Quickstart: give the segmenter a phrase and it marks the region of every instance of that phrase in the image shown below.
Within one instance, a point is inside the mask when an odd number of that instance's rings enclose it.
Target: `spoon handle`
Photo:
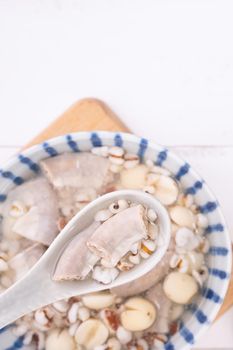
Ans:
[[[53,289],[53,285],[50,280],[43,274],[38,274],[29,272],[27,275],[4,292],[0,295],[0,329],[9,324],[13,322],[17,319],[26,314],[42,306],[54,301],[56,297],[54,294],[55,290],[50,290]]]
[[[78,282],[76,281],[66,281],[62,283],[56,282],[52,280],[50,271],[48,267],[49,265],[47,258],[44,256],[37,265],[28,272],[25,277],[22,278],[0,295],[0,329],[13,322],[19,318],[35,310],[60,300],[68,298],[75,295],[81,295],[95,291],[106,289],[106,286],[97,284],[93,287],[92,283],[87,283],[83,281]]]

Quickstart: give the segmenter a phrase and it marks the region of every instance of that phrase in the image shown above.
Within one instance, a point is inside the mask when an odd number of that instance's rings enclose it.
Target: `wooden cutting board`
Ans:
[[[96,130],[119,131],[125,131],[129,132],[129,129],[124,124],[110,109],[106,104],[99,100],[91,98],[87,98],[79,101],[69,108],[64,114],[59,117],[51,124],[23,148],[25,148],[44,141],[52,137],[58,136],[60,135],[78,131],[92,131]],[[231,277],[231,281],[225,300],[217,317],[218,318],[233,305],[233,274]]]

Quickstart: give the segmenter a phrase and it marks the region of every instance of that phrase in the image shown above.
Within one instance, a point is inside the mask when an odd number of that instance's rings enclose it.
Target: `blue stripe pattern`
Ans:
[[[4,202],[5,201],[7,197],[6,194],[0,194],[0,202]]]
[[[102,146],[102,142],[100,138],[97,133],[93,132],[92,134],[91,132],[91,137],[90,139],[93,146],[94,147],[100,147]]]
[[[190,304],[190,310],[191,310],[198,321],[198,322],[202,324],[207,323],[209,323],[207,316],[205,315],[201,309],[200,310],[196,304],[192,304],[191,306]]]
[[[209,268],[209,274],[210,274],[221,279],[221,280],[226,279],[228,279],[230,275],[225,271],[214,268]]]
[[[211,201],[208,202],[205,204],[201,206],[199,206],[199,208],[200,212],[206,214],[212,212],[218,207],[218,203],[216,202],[209,202]]]
[[[202,293],[203,297],[204,297],[209,300],[213,301],[215,303],[220,303],[222,302],[222,298],[215,292],[212,289],[208,288],[203,288]]]
[[[194,343],[194,335],[196,331],[192,330],[192,326],[186,326],[184,322],[181,322],[180,327],[178,331],[181,337],[190,345]],[[197,304],[192,304],[189,308],[198,323],[202,325],[210,322],[209,321],[207,316]],[[218,289],[214,290],[206,287],[201,290],[202,297],[214,303],[221,303],[222,299],[219,294]],[[36,173],[40,171],[39,165],[30,158],[22,154],[19,154],[18,158],[21,163],[26,165],[30,170]],[[220,259],[224,262],[224,257],[229,254],[229,250],[223,246],[211,246],[208,253],[213,256],[220,256]],[[21,185],[25,180],[21,177],[16,175],[10,171],[0,170],[0,176],[10,180],[17,185]],[[221,284],[221,280],[224,280],[230,277],[230,273],[216,268],[209,268],[209,274],[219,279],[214,281]],[[160,148],[160,151],[156,153],[155,159],[156,159],[154,163],[158,166],[162,166],[169,156],[169,150]],[[189,186],[184,193],[194,195],[203,188],[204,183],[201,179],[190,183],[190,188]],[[213,212],[218,206],[218,202],[212,200],[200,206],[199,209],[201,213],[206,214]],[[79,152],[79,141],[76,141],[76,138],[69,134],[65,136],[67,144],[66,148],[70,147],[73,152]],[[224,232],[224,227],[221,222],[221,219],[217,219],[215,224],[211,224],[206,228],[205,233],[220,232]],[[138,156],[142,159],[145,155],[149,143],[147,139],[141,138],[138,145]],[[189,172],[190,166],[188,163],[184,163],[178,170],[174,178],[179,181]],[[89,134],[90,136],[90,141],[93,147],[102,147],[102,139],[97,132],[93,132]],[[51,146],[48,142],[44,142],[41,146],[48,155],[52,157],[57,156],[59,153],[55,147]],[[16,339],[12,345],[4,350],[15,350],[23,348],[24,335]],[[114,145],[121,148],[124,144],[124,135],[117,131],[114,135]],[[175,346],[170,338],[164,346],[164,350],[175,350]],[[0,203],[7,199],[7,194],[2,193],[0,196]],[[0,329],[0,334],[4,333],[11,325]]]
[[[14,184],[19,185],[21,185],[24,181],[24,179],[23,178],[19,176],[15,176],[11,171],[8,171],[0,170],[0,175],[4,178],[11,180]]]
[[[185,175],[189,172],[190,166],[188,163],[185,163],[184,165],[180,167],[180,168],[175,176],[176,180],[178,180],[178,181]]]
[[[79,148],[78,147],[77,142],[76,142],[72,139],[71,135],[67,135],[66,138],[68,146],[70,147],[73,152],[79,152]]]
[[[210,255],[219,256],[227,256],[229,252],[229,250],[227,248],[223,247],[217,247],[214,246],[210,247],[208,254],[209,253]]]
[[[207,316],[201,311],[203,310],[198,309],[194,314],[197,319],[199,322],[199,323],[203,324],[205,323],[209,323],[208,320]]]
[[[163,163],[167,158],[168,149],[167,151],[166,149],[158,153],[157,158],[155,162],[156,165],[158,166],[162,166]]]
[[[190,187],[186,189],[185,193],[188,194],[195,195],[198,191],[198,190],[202,189],[203,185],[203,181],[196,181],[193,186]]]
[[[175,348],[173,344],[169,341],[170,342],[165,343],[164,345],[164,349],[167,350],[175,350]]]
[[[58,155],[58,153],[55,148],[51,146],[46,142],[45,141],[42,145],[44,150],[49,154],[49,156],[53,157]]]
[[[123,145],[123,140],[120,134],[116,134],[114,138],[114,140],[115,146],[122,147]]]
[[[205,232],[208,233],[218,232],[222,232],[224,231],[224,227],[221,223],[217,223],[219,224],[210,225],[206,228]]]
[[[5,332],[10,328],[12,327],[12,324],[11,324],[9,325],[8,325],[0,329],[0,334],[4,333]]]
[[[185,340],[186,342],[190,344],[194,344],[194,337],[191,331],[186,327],[185,326],[182,322],[180,328],[180,330],[179,331],[181,335]]]
[[[144,138],[142,138],[139,145],[138,156],[142,159],[148,146],[148,140]]]
[[[21,163],[26,165],[30,168],[29,169],[36,173],[38,173],[40,170],[40,168],[38,164],[34,162],[29,158],[24,156],[25,155],[19,154],[19,156],[18,157]]]
[[[22,337],[17,338],[15,341],[10,347],[6,348],[6,350],[13,350],[20,349],[24,346],[23,339],[24,341],[24,336],[20,336]]]

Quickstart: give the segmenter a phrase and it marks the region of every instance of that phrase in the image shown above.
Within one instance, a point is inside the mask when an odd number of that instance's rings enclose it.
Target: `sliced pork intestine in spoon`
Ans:
[[[0,211],[3,217],[2,226],[2,233],[8,238],[16,238],[17,235],[22,236],[30,240],[38,242],[48,246],[56,236],[58,232],[57,222],[59,217],[59,213],[56,194],[49,183],[47,179],[40,177],[29,181],[13,189],[9,192],[6,200],[2,205]]]
[[[129,252],[131,248],[134,244],[147,237],[148,232],[146,224],[144,220],[144,215],[145,209],[141,204],[128,208],[118,213],[110,218],[97,228],[93,234],[87,241],[88,248],[96,255],[104,260],[105,266],[112,267],[116,266],[122,257]]]
[[[115,266],[119,261],[130,249],[134,243],[139,241],[147,236],[147,229],[143,217],[145,210],[141,204],[133,207],[126,209],[112,217],[103,223],[94,222],[87,228],[75,236],[68,244],[58,261],[53,278],[53,279],[58,281],[63,280],[81,280],[87,277],[89,273],[100,259],[103,258],[107,264],[111,267]]]
[[[89,238],[100,224],[95,222],[79,233],[70,241],[58,261],[53,278],[53,279],[57,281],[68,280],[81,280],[85,279],[94,266],[98,261],[99,257],[92,253],[87,247],[86,243]]]

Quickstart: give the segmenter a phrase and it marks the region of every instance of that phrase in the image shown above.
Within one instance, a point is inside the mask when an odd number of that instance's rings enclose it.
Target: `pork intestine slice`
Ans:
[[[145,210],[142,205],[136,205],[136,206],[128,208],[118,213],[110,218],[97,228],[93,235],[88,239],[87,244],[88,248],[95,254],[104,260],[105,264],[109,267],[113,267],[117,265],[121,258],[128,253],[134,244],[147,237],[147,228],[146,224],[144,220],[144,214]]]
[[[98,262],[99,258],[89,250],[86,244],[88,239],[99,225],[99,223],[95,222],[79,233],[70,241],[58,261],[53,278],[53,279],[57,281],[66,280],[82,280],[86,278],[91,270],[93,269],[94,265]]]
[[[98,261],[102,258],[108,263],[109,267],[115,266],[118,262],[130,249],[135,242],[147,237],[147,229],[144,220],[144,208],[140,205],[138,205],[127,209],[115,215],[103,223],[94,222],[87,228],[75,236],[68,244],[61,256],[56,267],[53,279],[58,281],[63,280],[81,280],[86,278]]]
[[[93,200],[100,194],[106,192],[106,190],[114,181],[116,177],[110,170],[110,161],[106,158],[94,155],[88,152],[82,152],[78,153],[66,153],[50,158],[41,161],[40,163],[42,170],[58,194],[59,203],[59,207],[65,216],[69,219],[78,211],[76,203],[82,201],[82,197],[87,203]]]
[[[57,202],[57,197],[48,180],[42,177],[37,178],[29,181],[13,189],[9,192],[6,200],[1,207],[1,213],[3,217],[2,226],[2,233],[8,238],[15,238],[14,235],[19,235],[33,241],[41,243],[45,245],[50,245],[53,240],[56,236],[58,232],[57,224],[59,216],[59,212]],[[25,208],[25,213],[18,217],[13,216],[11,215],[12,205],[17,202]]]

